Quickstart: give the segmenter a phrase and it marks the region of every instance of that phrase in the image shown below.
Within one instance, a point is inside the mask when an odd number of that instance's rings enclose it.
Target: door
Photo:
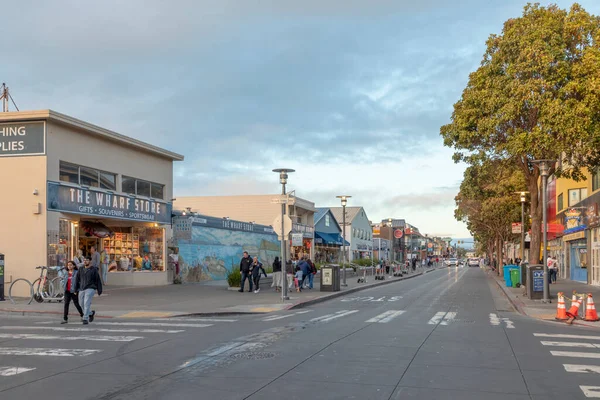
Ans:
[[[571,268],[571,280],[587,283],[587,265],[586,261],[587,253],[587,247],[584,241],[583,243],[575,243],[571,244],[570,258]]]
[[[600,231],[599,227],[592,230],[591,251],[591,284],[593,285],[600,286]]]

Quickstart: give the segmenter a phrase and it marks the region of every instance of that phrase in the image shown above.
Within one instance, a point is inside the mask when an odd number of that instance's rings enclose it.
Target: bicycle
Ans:
[[[51,270],[60,272],[64,270],[64,267],[53,267],[39,266],[35,268],[40,270],[40,277],[35,280],[31,283],[27,278],[20,278],[12,282],[9,288],[8,297],[13,304],[16,304],[15,298],[19,298],[17,296],[13,296],[13,290],[18,282],[17,287],[26,284],[29,288],[29,295],[27,304],[30,304],[34,300],[39,303],[46,301],[51,302],[53,301],[62,302],[64,295],[62,292],[63,285],[61,276],[48,280],[48,271]]]

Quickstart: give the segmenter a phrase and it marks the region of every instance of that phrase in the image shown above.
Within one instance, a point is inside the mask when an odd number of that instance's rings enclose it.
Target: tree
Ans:
[[[527,4],[521,18],[506,20],[501,35],[490,35],[480,68],[472,73],[459,101],[455,104],[450,124],[441,127],[444,144],[457,150],[454,156],[455,162],[463,161],[473,166],[488,160],[502,160],[512,162],[522,171],[530,197],[532,228],[530,258],[531,263],[539,260],[541,233],[542,205],[539,167],[532,161],[542,159],[557,160],[550,168],[550,174],[576,179],[583,179],[582,168],[593,168],[600,164],[600,18],[589,14],[579,4],[574,4],[568,12],[553,5],[542,7],[537,4]]]

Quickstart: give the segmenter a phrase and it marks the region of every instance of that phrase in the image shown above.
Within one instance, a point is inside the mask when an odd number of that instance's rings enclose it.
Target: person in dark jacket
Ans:
[[[283,284],[282,281],[283,277],[282,270],[282,265],[280,259],[279,261],[279,257],[275,257],[275,259],[272,265],[273,269],[273,279],[271,287],[275,287],[278,292],[280,291]]]
[[[298,263],[298,266],[302,272],[302,280],[303,281],[299,282],[299,287],[300,291],[302,290],[305,280],[307,280],[311,270],[310,265],[304,258]]]
[[[239,292],[243,292],[245,284],[246,278],[249,283],[249,292],[253,292],[253,284],[251,276],[251,272],[253,260],[250,257],[247,251],[243,251],[243,256],[240,262],[241,282],[241,286]]]
[[[313,260],[308,259],[307,262],[309,264],[310,270],[308,276],[308,287],[309,289],[313,289],[314,281],[314,276],[316,275],[317,271],[315,264],[311,261]]]
[[[256,256],[253,258],[252,271],[252,276],[255,287],[255,289],[254,293],[259,293],[260,289],[259,284],[261,276],[262,273],[266,278],[267,276],[266,271],[264,270],[262,262],[261,264]]]
[[[75,292],[79,292],[79,303],[83,305],[83,324],[86,325],[94,320],[95,311],[91,310],[92,300],[95,292],[97,291],[99,296],[102,294],[102,284],[98,268],[92,267],[91,264],[91,257],[86,257],[84,264],[84,268],[79,269],[75,286]]]
[[[71,300],[82,318],[84,314],[82,309],[79,303],[77,293],[75,289],[78,273],[77,267],[75,265],[74,261],[69,261],[67,264],[67,272],[64,278],[63,282],[64,292],[64,313],[63,320],[60,324],[68,324],[68,318],[69,308]]]

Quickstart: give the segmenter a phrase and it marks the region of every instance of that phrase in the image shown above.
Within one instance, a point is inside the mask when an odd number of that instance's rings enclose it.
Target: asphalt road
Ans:
[[[423,276],[355,293],[303,309],[268,314],[212,318],[189,318],[150,320],[98,319],[87,327],[75,322],[63,326],[55,319],[32,317],[0,318],[0,398],[4,400],[32,398],[57,399],[69,398],[84,399],[368,399],[573,399],[600,398],[600,330],[532,320],[516,313],[480,268],[447,268]],[[234,293],[241,297],[254,295]]]

